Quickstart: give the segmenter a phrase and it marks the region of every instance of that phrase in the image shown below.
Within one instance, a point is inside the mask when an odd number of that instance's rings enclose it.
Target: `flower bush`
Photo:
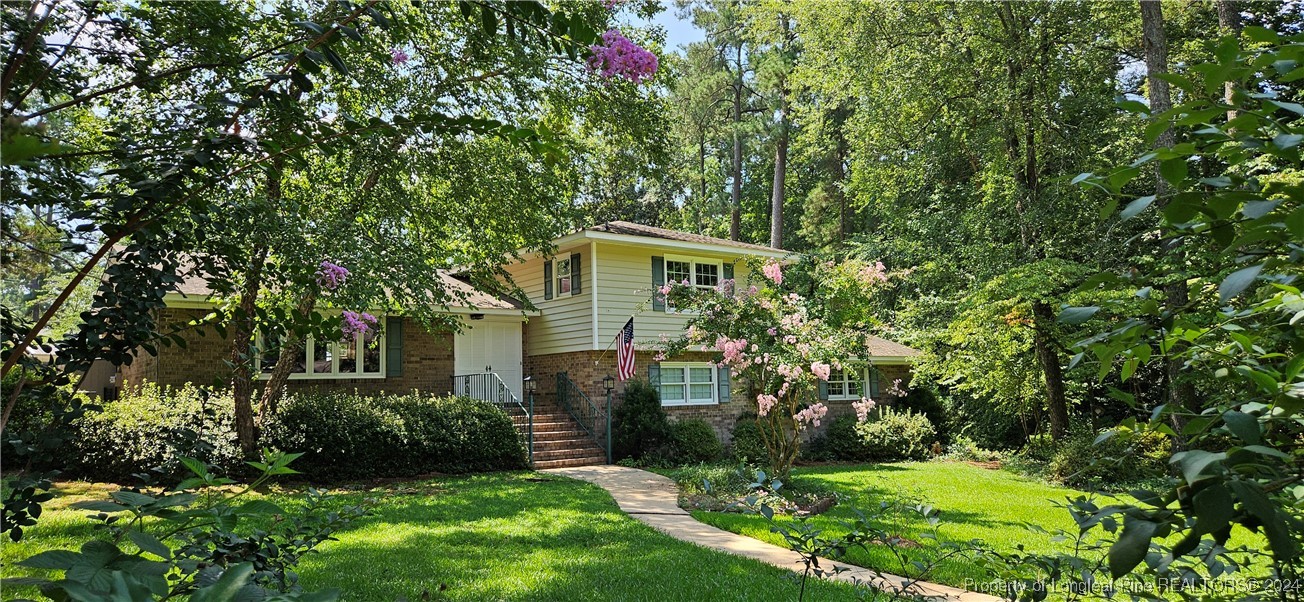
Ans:
[[[668,342],[659,359],[690,351],[718,351],[717,365],[729,368],[732,378],[748,387],[748,397],[755,405],[761,438],[768,453],[772,474],[786,476],[798,455],[803,431],[820,426],[829,409],[817,398],[818,384],[829,379],[832,368],[841,368],[841,361],[864,353],[863,332],[857,328],[844,328],[813,315],[822,307],[820,270],[813,270],[814,293],[810,298],[784,288],[786,266],[772,259],[750,271],[764,276],[745,288],[725,278],[714,289],[703,289],[684,283],[669,282],[654,292],[691,316],[684,336]],[[865,414],[871,402],[863,400]]]

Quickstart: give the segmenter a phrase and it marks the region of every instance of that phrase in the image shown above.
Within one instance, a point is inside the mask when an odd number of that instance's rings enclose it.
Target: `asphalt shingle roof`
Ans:
[[[718,238],[697,234],[644,225],[625,221],[611,221],[589,228],[594,231],[655,238],[685,242],[717,245],[744,249],[774,252],[783,252],[783,250],[761,245]]]

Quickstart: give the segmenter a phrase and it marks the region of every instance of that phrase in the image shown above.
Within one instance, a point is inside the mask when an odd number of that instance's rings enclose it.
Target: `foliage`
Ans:
[[[688,464],[709,462],[719,459],[723,452],[723,448],[714,428],[707,421],[700,419],[684,419],[671,423],[670,430],[671,452],[675,462]]]
[[[1140,433],[1133,437],[1115,437],[1112,432],[1098,433],[1087,430],[1075,433],[1067,439],[1056,444],[1047,464],[1047,476],[1055,482],[1081,489],[1119,489],[1148,482],[1166,475],[1167,461],[1172,454],[1171,441],[1159,433]]]
[[[1006,454],[1000,451],[987,449],[983,447],[976,441],[964,435],[960,435],[953,438],[945,448],[945,452],[940,459],[952,461],[979,462],[998,462],[1005,459]]]
[[[340,391],[310,391],[291,395],[270,420],[263,434],[266,444],[285,449],[307,449],[299,463],[313,479],[325,481],[387,477],[405,477],[434,472],[457,473],[525,468],[526,454],[516,430],[507,414],[489,402],[460,397],[435,397],[417,393],[368,396]]]
[[[786,475],[798,455],[804,430],[819,425],[828,408],[817,398],[818,383],[829,379],[831,369],[847,357],[847,351],[862,343],[863,324],[848,326],[827,322],[812,313],[824,306],[824,292],[835,279],[819,277],[825,270],[807,277],[816,284],[808,297],[793,291],[793,274],[787,274],[789,285],[785,287],[785,268],[780,262],[753,262],[750,268],[756,283],[745,288],[733,280],[722,278],[715,289],[702,289],[685,282],[669,282],[653,293],[680,310],[690,312],[686,333],[668,344],[659,357],[670,357],[691,349],[720,351],[719,365],[730,369],[732,380],[749,384],[748,398],[755,406],[758,426],[775,475]],[[855,271],[867,288],[884,282],[886,276],[871,268]]]
[[[1084,282],[1083,289],[1101,288],[1126,294],[1137,302],[1066,308],[1059,317],[1066,324],[1107,317],[1108,328],[1082,342],[1073,363],[1094,364],[1101,379],[1116,371],[1125,383],[1143,366],[1175,361],[1185,373],[1211,379],[1219,386],[1149,407],[1136,406],[1137,417],[1126,419],[1109,433],[1125,442],[1160,435],[1176,440],[1182,448],[1168,460],[1176,476],[1151,491],[1134,491],[1137,501],[1098,507],[1088,501],[1074,502],[1083,537],[1102,542],[1085,561],[1098,568],[1083,574],[1085,579],[1144,574],[1159,578],[1208,579],[1240,571],[1227,543],[1234,526],[1264,535],[1267,544],[1247,552],[1266,555],[1274,578],[1298,579],[1304,528],[1298,501],[1304,497],[1299,439],[1304,429],[1301,398],[1301,324],[1299,239],[1304,235],[1304,194],[1298,129],[1304,108],[1278,96],[1304,61],[1304,37],[1249,26],[1242,37],[1226,36],[1213,43],[1215,60],[1193,67],[1190,75],[1160,74],[1178,90],[1178,104],[1154,118],[1146,133],[1151,140],[1172,127],[1177,143],[1140,156],[1133,164],[1076,178],[1082,185],[1109,193],[1109,208],[1126,221],[1157,211],[1162,239],[1155,254],[1199,253],[1202,259],[1123,273],[1104,272]],[[1189,300],[1167,298],[1173,281],[1184,285]],[[1262,584],[1234,595],[1278,596]],[[1117,387],[1111,394],[1134,405],[1139,401]],[[1123,102],[1124,109],[1146,112],[1144,104]],[[1080,560],[1060,557],[1043,563],[1072,563]]]
[[[749,493],[755,469],[745,464],[704,463],[687,464],[665,471],[665,475],[675,481],[681,493],[688,495],[697,495],[710,493],[719,496],[735,499]]]
[[[948,417],[946,408],[932,389],[925,386],[916,386],[909,389],[904,397],[900,397],[895,400],[894,407],[925,415],[933,425],[941,441],[947,441],[951,422]]]
[[[354,519],[367,514],[361,506],[349,506],[341,512],[324,513],[325,494],[313,491],[302,513],[291,514],[273,502],[245,497],[273,477],[297,472],[287,467],[298,455],[266,452],[262,462],[249,463],[262,473],[245,488],[230,492],[222,489],[234,482],[210,472],[207,464],[188,457],[181,461],[193,475],[172,491],[125,489],[110,493],[110,500],[77,502],[72,507],[93,512],[99,536],[83,544],[79,551],[55,550],[42,552],[16,563],[22,567],[60,571],[63,579],[23,578],[5,580],[6,586],[34,586],[52,600],[158,600],[179,599],[223,601],[238,599],[337,600],[338,592],[302,593],[294,568],[301,558]],[[278,517],[286,517],[269,530],[255,529],[252,534],[238,535],[235,530],[241,523]]]
[[[857,424],[855,428],[865,447],[865,454],[870,459],[883,462],[927,459],[933,444],[936,440],[936,432],[932,424],[924,415],[915,413],[909,410],[899,411],[890,407],[882,407],[875,412],[868,421]]]
[[[768,465],[770,463],[768,450],[765,445],[755,413],[743,413],[737,419],[731,434],[731,439],[729,447],[731,456],[739,462],[754,462]]]
[[[639,460],[650,454],[661,453],[671,441],[671,426],[662,407],[658,391],[644,380],[634,380],[627,384],[623,402],[613,409],[612,418],[612,434],[613,454],[616,459],[630,458]]]
[[[870,449],[856,427],[859,423],[854,416],[840,416],[831,420],[823,432],[811,442],[809,453],[803,455],[813,460],[864,462],[874,459]]]
[[[76,423],[76,434],[71,446],[71,470],[74,474],[107,481],[128,482],[138,473],[153,473],[155,477],[173,478],[187,471],[178,460],[182,457],[194,458],[229,474],[243,466],[233,427],[230,390],[218,391],[188,384],[179,388],[160,387],[152,382],[126,388],[118,399],[102,403],[103,411],[88,414]]]

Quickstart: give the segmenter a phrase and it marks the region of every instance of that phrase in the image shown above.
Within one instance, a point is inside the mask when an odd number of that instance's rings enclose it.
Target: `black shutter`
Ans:
[[[388,316],[385,321],[386,349],[386,377],[402,377],[402,347],[403,331],[402,327],[403,318],[395,316]]]
[[[665,298],[658,289],[665,284],[665,271],[664,258],[660,256],[654,256],[651,258],[652,272],[652,281],[654,288],[652,299],[652,306],[654,311],[665,311]]]
[[[544,300],[552,299],[553,295],[553,263],[551,259],[547,259],[545,262],[543,273],[544,283]]]
[[[718,403],[728,403],[730,400],[730,371],[728,367],[724,366],[718,366],[717,371]]]
[[[571,277],[571,295],[577,295],[582,293],[582,282],[581,259],[579,253],[574,253],[570,255]]]

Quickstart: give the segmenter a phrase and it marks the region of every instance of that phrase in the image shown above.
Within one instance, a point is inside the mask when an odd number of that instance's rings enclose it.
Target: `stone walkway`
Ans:
[[[793,551],[748,537],[722,530],[699,522],[679,506],[677,488],[671,479],[647,471],[609,465],[549,469],[540,471],[586,481],[604,488],[611,494],[622,511],[672,537],[708,548],[750,558],[784,569],[801,571],[800,556]],[[820,565],[826,567],[840,567],[848,569],[830,578],[843,581],[870,584],[881,590],[895,592],[909,586],[911,594],[941,601],[962,602],[999,602],[1000,598],[938,584],[914,582],[906,578],[887,574],[877,574],[865,568],[820,558]]]

